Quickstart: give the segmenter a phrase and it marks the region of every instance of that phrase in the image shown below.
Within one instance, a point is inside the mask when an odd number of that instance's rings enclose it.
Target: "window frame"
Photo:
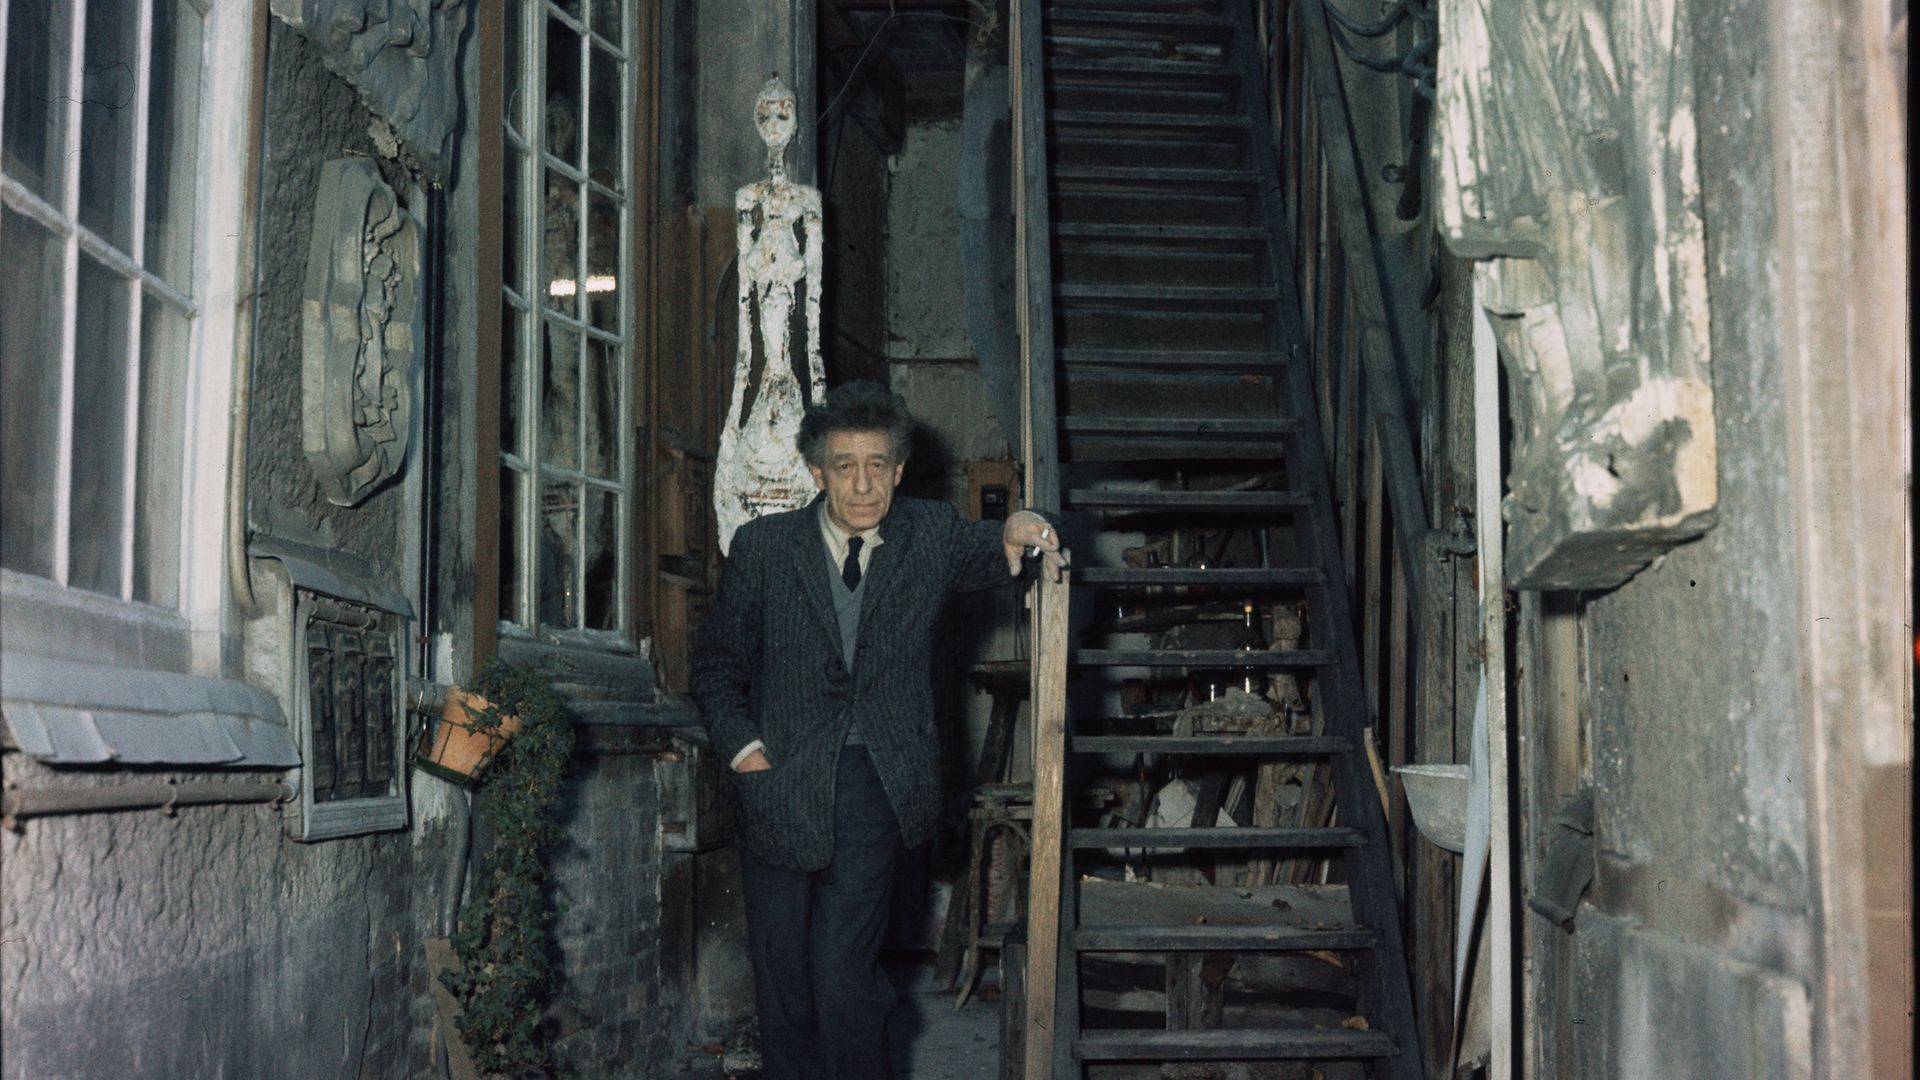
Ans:
[[[18,608],[61,614],[97,627],[103,617],[126,628],[126,636],[54,635],[35,650],[112,664],[214,673],[224,668],[221,641],[230,609],[225,582],[226,463],[240,271],[248,186],[246,170],[215,168],[217,162],[250,160],[256,52],[254,12],[241,0],[178,0],[200,15],[196,116],[182,121],[193,133],[190,244],[181,286],[145,265],[154,6],[170,0],[139,0],[131,172],[129,251],[120,249],[79,221],[79,168],[70,162],[56,208],[15,177],[0,174],[0,204],[55,235],[62,248],[59,407],[52,576],[0,567],[0,594]],[[123,431],[118,589],[112,594],[70,585],[73,493],[74,382],[79,270],[83,256],[92,258],[132,292],[126,313],[126,409]],[[150,293],[186,321],[177,368],[182,399],[173,449],[182,468],[166,529],[174,545],[172,602],[158,603],[134,598],[138,466],[141,440],[140,341]],[[86,0],[60,0],[71,30],[66,44],[66,130],[70,140],[80,136]],[[4,107],[4,65],[12,0],[0,0],[0,107]],[[171,644],[158,650],[138,642],[158,633]]]
[[[635,92],[639,77],[636,47],[645,10],[640,0],[620,0],[622,41],[612,44],[591,29],[591,18],[572,16],[552,0],[522,0],[518,7],[520,56],[506,56],[506,41],[496,39],[500,85],[482,87],[484,155],[491,158],[496,198],[483,205],[483,221],[491,205],[503,206],[510,162],[517,162],[521,203],[517,237],[500,225],[500,253],[512,248],[521,279],[530,285],[522,297],[506,279],[502,259],[483,267],[483,286],[500,309],[486,325],[502,325],[508,310],[520,313],[516,342],[498,344],[482,376],[499,396],[480,434],[492,486],[510,471],[518,479],[516,492],[496,486],[490,494],[499,514],[513,515],[512,548],[496,551],[495,574],[512,570],[518,586],[512,611],[496,580],[484,591],[493,604],[476,604],[477,622],[495,605],[493,627],[499,637],[631,654],[639,648],[632,591],[637,553],[635,521],[639,484],[635,428],[642,283],[634,253],[640,234],[642,177],[636,171]],[[569,183],[612,200],[619,213],[616,271],[627,283],[618,289],[617,333],[599,329],[578,301],[572,314],[551,309],[537,293],[538,279],[544,272],[545,174],[550,168]],[[576,432],[587,429],[586,357],[591,342],[600,341],[617,349],[613,480],[591,476],[584,459],[572,468],[543,461],[542,343],[551,322],[577,336]],[[540,622],[540,536],[543,525],[542,487],[557,481],[583,493],[605,492],[614,495],[612,629],[586,628],[587,506],[576,508],[572,566],[576,598],[570,627]],[[576,129],[585,169],[558,157],[546,146],[545,109],[532,107],[530,88],[545,88],[548,21],[557,20],[579,35],[583,78]],[[621,187],[616,190],[591,179],[591,65],[609,53],[620,64],[620,115],[611,127],[617,137]],[[585,204],[577,208],[576,281],[587,282],[591,216]],[[497,422],[508,394],[516,396],[517,447],[506,446]],[[519,131],[503,104],[509,88],[528,95]],[[510,385],[505,348],[514,347],[522,359],[518,384]]]

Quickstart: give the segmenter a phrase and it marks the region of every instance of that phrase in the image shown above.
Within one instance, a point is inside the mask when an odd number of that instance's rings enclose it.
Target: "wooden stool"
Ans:
[[[965,945],[958,973],[956,1011],[971,997],[984,967],[982,952],[988,949],[999,951],[1009,928],[1024,919],[1026,903],[1025,890],[1031,843],[1029,828],[1033,813],[1031,784],[986,784],[975,791],[975,805],[970,811],[970,847],[968,867],[963,877],[967,895],[953,898],[964,914]],[[991,858],[996,839],[1004,843],[1005,858],[996,862]]]

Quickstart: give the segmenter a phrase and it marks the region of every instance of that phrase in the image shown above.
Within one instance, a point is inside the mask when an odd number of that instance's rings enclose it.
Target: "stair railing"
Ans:
[[[1418,289],[1385,266],[1382,222],[1373,199],[1325,0],[1249,1],[1264,20],[1270,51],[1266,61],[1281,198],[1290,220],[1270,222],[1293,264],[1302,329],[1299,362],[1308,365],[1336,502],[1356,645],[1361,656],[1369,721],[1386,734],[1382,766],[1413,760],[1427,726],[1452,726],[1450,717],[1414,717],[1422,679],[1448,678],[1431,647],[1451,643],[1450,633],[1432,633],[1435,618],[1452,617],[1455,577],[1444,553],[1472,553],[1471,538],[1452,538],[1431,517],[1404,386],[1425,356],[1428,327],[1404,314],[1419,315],[1420,304],[1390,290]],[[1419,1049],[1431,1072],[1441,1075],[1449,1027],[1450,943],[1432,939],[1414,920],[1416,999],[1425,1045]],[[1394,792],[1388,814],[1398,880],[1404,883],[1409,821],[1403,793]],[[1417,859],[1425,891],[1433,891],[1434,858]],[[1403,182],[1419,184],[1419,171],[1408,164]],[[1425,656],[1434,670],[1417,670]]]
[[[1027,507],[1052,513],[1060,508],[1054,376],[1054,339],[1049,192],[1045,116],[1046,90],[1043,67],[1044,50],[1040,0],[1010,0],[1009,58],[1016,241],[1016,297],[1023,383],[1021,437]]]
[[[1065,573],[1056,581],[1043,569],[1030,597],[1032,655],[1030,674],[1031,759],[1033,763],[1033,810],[1028,910],[1035,913],[1059,912],[1062,904],[1062,873],[1066,823],[1066,685],[1068,664],[1070,581]],[[1052,1075],[1056,1061],[1055,1026],[1058,1005],[1056,989],[1061,925],[1059,918],[1029,919],[1025,980],[1026,1015],[1023,1076],[1031,1080],[1045,1080]]]
[[[1026,507],[1056,513],[1060,504],[1047,142],[1045,126],[1046,96],[1041,0],[1010,0],[1009,58],[1016,241],[1016,297],[1023,383],[1021,436]],[[1053,1075],[1056,1058],[1055,1034],[1066,813],[1065,783],[1069,584],[1065,574],[1056,580],[1042,570],[1039,583],[1030,593],[1030,722],[1034,791],[1028,911],[1050,917],[1028,918],[1025,970],[1024,1078],[1045,1080]]]

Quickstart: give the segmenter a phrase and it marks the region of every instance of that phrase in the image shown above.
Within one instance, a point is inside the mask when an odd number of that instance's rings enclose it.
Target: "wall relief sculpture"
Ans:
[[[328,161],[320,168],[302,307],[303,450],[328,500],[340,506],[354,506],[402,472],[408,452],[412,407],[423,336],[420,275],[423,259],[421,224],[405,208],[372,161],[363,158]]]
[[[1506,499],[1508,585],[1519,589],[1600,589],[1619,585],[1664,551],[1709,529],[1717,501],[1717,462],[1711,381],[1705,240],[1696,152],[1690,34],[1675,0],[1442,0],[1434,139],[1437,222],[1456,254],[1484,261],[1475,272],[1508,378],[1514,438]]]
[[[459,119],[459,39],[467,24],[469,0],[270,0],[271,12],[318,47],[328,67],[356,88],[372,111],[401,143],[412,167],[441,179],[453,157],[452,146]],[[376,139],[385,143],[384,132],[376,132]]]
[[[796,101],[793,91],[776,76],[762,87],[755,104],[755,120],[767,148],[768,177],[736,192],[738,263],[738,344],[729,411],[721,436],[715,471],[715,505],[721,550],[727,551],[733,533],[744,523],[765,514],[803,506],[813,499],[816,488],[795,444],[805,403],[793,361],[796,295],[804,295],[803,323],[805,362],[813,401],[825,393],[825,371],[820,349],[820,295],[824,238],[821,194],[816,188],[791,181],[786,174],[785,151],[796,130]],[[755,365],[757,340],[761,379],[743,420],[745,396]]]

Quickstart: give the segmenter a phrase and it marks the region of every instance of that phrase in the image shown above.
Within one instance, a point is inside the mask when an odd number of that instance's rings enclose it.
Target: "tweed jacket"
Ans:
[[[836,759],[850,727],[855,721],[898,820],[904,844],[912,846],[931,837],[940,811],[938,752],[930,685],[931,645],[936,622],[949,593],[1007,584],[999,521],[969,523],[946,503],[900,497],[894,499],[868,566],[852,671],[844,664],[816,505],[755,519],[736,531],[714,604],[698,629],[690,683],[718,761],[727,762],[755,738],[763,741],[771,770],[734,774],[743,851],[766,864],[797,870],[822,870],[832,859]]]

